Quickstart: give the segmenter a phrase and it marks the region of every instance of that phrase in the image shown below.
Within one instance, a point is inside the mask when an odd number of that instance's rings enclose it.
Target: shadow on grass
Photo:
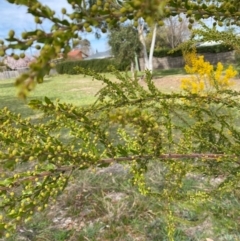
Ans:
[[[25,118],[32,116],[38,113],[38,112],[32,109],[28,106],[28,101],[24,101],[16,97],[7,97],[5,96],[1,97],[0,95],[0,108],[2,108],[6,107],[12,112],[17,114],[21,114],[22,117]]]
[[[185,70],[182,68],[175,68],[177,69],[173,69],[155,70],[153,72],[153,77],[158,77],[172,75],[182,74],[186,74]]]
[[[12,82],[8,83],[5,82],[3,83],[2,84],[0,80],[0,89],[6,88],[10,88],[15,87],[15,83],[14,82],[10,83]]]

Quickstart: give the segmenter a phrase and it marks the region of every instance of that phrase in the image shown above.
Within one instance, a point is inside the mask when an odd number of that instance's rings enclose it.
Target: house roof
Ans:
[[[34,59],[32,57],[26,56],[23,58],[19,58],[21,59],[16,60],[12,57],[10,56],[6,56],[3,61],[4,63],[5,64],[12,69],[18,69],[25,68],[29,66],[29,62],[30,64]]]
[[[200,43],[197,45],[198,47],[207,46],[211,46],[218,45],[222,43],[221,41],[206,41],[202,43]]]
[[[80,54],[87,56],[89,56],[83,52],[79,49],[72,49],[68,54],[69,57],[75,57],[79,55]]]
[[[99,52],[90,56],[86,58],[85,59],[85,60],[96,59],[101,59],[113,57],[113,56],[110,49],[108,50],[103,52]]]

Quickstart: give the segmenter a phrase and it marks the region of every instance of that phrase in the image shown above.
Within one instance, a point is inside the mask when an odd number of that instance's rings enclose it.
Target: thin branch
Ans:
[[[205,159],[212,160],[220,158],[234,158],[238,157],[235,155],[217,154],[209,154],[201,153],[183,154],[177,154],[171,153],[173,154],[164,154],[157,156],[147,155],[143,156],[137,155],[138,156],[123,157],[113,158],[103,159],[98,162],[100,163],[104,163],[109,164],[114,162],[131,161],[139,159],[148,159],[152,158],[163,159],[180,159],[191,158],[189,159],[196,158],[200,158]]]

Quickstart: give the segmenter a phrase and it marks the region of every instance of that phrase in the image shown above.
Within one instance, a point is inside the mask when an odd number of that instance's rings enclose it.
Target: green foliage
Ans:
[[[1,60],[0,62],[0,72],[2,72],[8,69],[8,68]]]
[[[155,57],[160,57],[158,58],[167,57],[177,57],[182,56],[182,52],[183,51],[179,50],[173,52],[169,52],[172,50],[170,49],[155,49],[153,55]]]
[[[201,24],[201,28],[200,28],[193,30],[192,35],[192,39],[195,39],[196,37],[200,37],[201,41],[212,41],[212,40],[221,42],[221,43],[227,47],[240,51],[240,40],[239,36],[235,32],[230,29],[229,31],[220,31],[215,27],[211,28],[202,23]],[[196,41],[199,41],[199,38],[197,38]]]
[[[197,52],[200,53],[216,53],[232,51],[233,49],[230,45],[218,44],[220,45],[206,46],[200,46],[196,47]],[[154,57],[178,57],[183,56],[182,52],[181,50],[171,51],[173,49],[156,49],[154,52]]]
[[[167,226],[163,219],[160,219],[156,220],[147,227],[147,237],[149,241],[160,241],[158,240],[164,241],[168,241],[168,233]],[[176,229],[173,236],[175,241],[195,241],[195,239],[190,237],[186,237],[188,236],[181,230]]]
[[[234,48],[230,45],[220,44],[219,45],[207,46],[201,46],[196,48],[197,52],[200,53],[215,53],[226,52],[234,50],[232,49]]]
[[[79,67],[87,69],[92,69],[92,70],[97,72],[102,73],[110,72],[110,69],[108,67],[112,65],[113,66],[120,71],[124,71],[128,70],[130,63],[126,60],[119,63],[119,62],[114,59],[108,58],[104,59],[98,59],[88,60],[70,61],[66,61],[56,64],[56,69],[59,74],[69,74],[73,75],[74,74],[78,74],[76,67]]]
[[[89,55],[90,50],[91,46],[91,45],[90,41],[86,39],[81,39],[80,37],[76,39],[73,39],[73,44],[72,42],[73,48],[77,48],[81,49],[81,51],[85,54]]]
[[[220,220],[224,217],[224,224],[228,230],[235,227],[240,214],[238,209],[225,211],[223,201],[238,192],[240,172],[239,158],[240,154],[239,105],[239,93],[228,90],[223,91],[217,90],[204,95],[184,92],[180,93],[164,94],[156,88],[149,73],[145,74],[145,87],[140,86],[137,78],[132,79],[115,71],[116,82],[91,70],[84,70],[78,66],[78,71],[102,81],[105,87],[100,91],[96,102],[92,105],[78,108],[72,105],[50,100],[46,97],[44,101],[36,100],[30,101],[30,106],[45,113],[45,119],[36,123],[10,112],[7,108],[0,110],[0,225],[0,236],[8,237],[23,222],[28,222],[33,214],[46,208],[66,187],[74,171],[84,169],[107,166],[114,162],[131,163],[132,184],[136,186],[141,194],[162,201],[158,214],[166,221],[168,240],[173,241],[176,234],[176,226],[183,222],[189,222],[189,215],[184,215],[178,211],[197,213],[199,223],[207,218]],[[189,21],[190,30],[194,20],[213,18],[220,27],[224,21],[240,26],[239,0],[219,0],[216,5],[206,1],[166,1],[152,0],[142,1],[136,0],[123,2],[119,5],[114,1],[98,1],[89,8],[85,6],[87,1],[68,1],[72,6],[72,13],[62,10],[63,18],[57,18],[54,11],[37,0],[32,1],[22,0],[6,0],[10,3],[26,6],[28,13],[34,15],[37,29],[23,33],[20,39],[11,29],[5,46],[1,40],[1,56],[8,50],[23,50],[42,45],[39,57],[30,66],[30,71],[25,73],[16,80],[16,85],[20,87],[20,96],[25,97],[34,87],[36,83],[40,83],[52,67],[51,60],[58,57],[60,53],[66,56],[70,49],[70,41],[77,37],[79,31],[91,32],[93,28],[101,28],[104,33],[107,28],[114,28],[123,20],[133,20],[134,27],[140,17],[149,23],[155,22],[167,17],[185,13]],[[162,185],[151,185],[154,180],[147,179],[149,163],[155,159],[162,167]],[[223,39],[225,43],[234,47],[239,46],[239,39],[228,33],[219,34],[215,28],[206,38],[219,41]],[[184,189],[190,175],[201,181],[200,185],[194,186],[185,193]],[[52,29],[48,32],[43,31],[40,25],[45,20],[52,22]],[[215,181],[216,177],[220,177],[220,181]]]
[[[221,209],[221,198],[226,197],[236,189],[239,182],[239,172],[240,168],[238,160],[239,152],[240,131],[237,125],[239,121],[239,93],[228,90],[211,92],[207,95],[200,95],[182,92],[183,93],[164,94],[155,87],[150,73],[146,73],[146,82],[147,88],[142,88],[137,79],[132,79],[115,71],[118,81],[113,81],[92,71],[77,69],[103,82],[105,86],[99,93],[97,101],[92,105],[78,108],[72,105],[53,101],[47,98],[43,101],[31,101],[30,106],[44,112],[47,117],[39,123],[34,123],[10,112],[5,108],[0,111],[1,142],[0,167],[4,172],[1,177],[0,184],[1,219],[0,224],[1,232],[7,236],[22,221],[28,221],[34,212],[42,210],[64,190],[68,183],[69,179],[76,170],[107,166],[113,162],[130,162],[133,183],[143,195],[162,200],[164,208],[159,211],[166,219],[169,238],[173,237],[175,232],[175,225],[185,220],[177,210],[194,210],[200,214],[199,219],[203,221],[206,216],[213,217],[212,200],[220,200],[214,203],[214,207]],[[162,187],[153,186],[146,177],[149,164],[152,160],[156,160],[162,167]],[[184,187],[189,175],[200,176],[204,174],[205,178],[198,187],[195,186],[185,194]],[[239,214],[236,209],[230,217],[226,216],[226,222],[232,223]],[[217,176],[223,177],[220,183],[216,185],[212,180]]]
[[[90,32],[94,29],[100,29],[104,32],[108,29],[115,28],[122,21],[129,20],[133,21],[135,27],[138,23],[138,19],[143,18],[147,23],[160,22],[165,18],[178,15],[184,12],[189,22],[188,26],[191,30],[194,20],[198,21],[202,19],[207,19],[213,16],[217,25],[222,26],[223,22],[236,26],[240,25],[239,0],[234,0],[230,1],[226,0],[219,0],[216,5],[211,2],[194,1],[188,0],[183,2],[174,0],[166,1],[151,0],[143,1],[136,0],[130,1],[117,1],[113,0],[105,1],[68,1],[72,8],[71,12],[62,11],[63,17],[59,19],[56,15],[54,10],[36,0],[34,2],[22,0],[7,0],[9,3],[21,5],[27,7],[27,12],[35,17],[36,26],[36,30],[24,32],[21,37],[15,36],[14,31],[9,31],[9,36],[6,38],[7,44],[1,47],[1,55],[5,54],[7,50],[20,50],[24,51],[30,48],[43,45],[40,51],[40,55],[36,60],[36,62],[31,64],[29,73],[26,73],[17,79],[16,84],[19,88],[19,95],[24,98],[34,87],[36,83],[41,83],[44,76],[48,74],[51,68],[51,59],[57,58],[60,53],[66,56],[71,48],[69,43],[78,36],[78,31],[83,31]],[[45,20],[52,22],[52,27],[50,31],[43,31],[40,25]]]
[[[109,36],[109,40],[108,42],[111,47],[111,50],[116,59],[118,63],[125,61],[133,62],[135,58],[135,56],[139,55],[140,52],[142,48],[142,45],[139,39],[137,31],[134,27],[130,25],[131,26],[121,26],[115,29],[111,29]]]

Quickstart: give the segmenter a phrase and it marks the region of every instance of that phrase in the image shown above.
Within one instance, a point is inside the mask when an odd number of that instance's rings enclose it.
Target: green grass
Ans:
[[[82,75],[58,75],[54,76],[50,76],[45,78],[43,84],[38,84],[34,90],[30,93],[26,101],[22,100],[17,97],[17,89],[14,84],[15,83],[13,79],[3,80],[0,81],[0,108],[8,107],[12,111],[17,113],[21,113],[22,117],[34,116],[34,114],[37,118],[38,112],[31,110],[28,106],[28,102],[32,99],[36,99],[43,100],[45,96],[53,100],[58,99],[62,102],[71,103],[75,105],[86,105],[92,103],[96,100],[96,94],[103,86],[102,82],[95,80],[93,81],[91,77],[87,77]],[[184,70],[182,69],[173,69],[171,70],[163,70],[154,72],[154,77],[161,76],[165,76],[180,73]],[[106,74],[107,77],[113,78],[112,74]]]
[[[30,94],[26,101],[21,100],[17,96],[17,89],[14,85],[14,79],[0,81],[0,108],[7,107],[14,112],[21,113],[25,117],[38,114],[39,113],[29,109],[27,103],[32,99],[38,99],[43,100],[45,96],[53,100],[57,99],[61,99],[62,102],[71,103],[78,105],[86,105],[92,103],[96,99],[95,95],[102,85],[99,81],[92,81],[92,78],[81,75],[76,75],[72,76],[68,75],[60,75],[56,76],[46,77],[43,84],[38,84],[34,90]]]
[[[53,76],[49,76],[45,78],[43,84],[38,84],[35,88],[29,95],[26,101],[22,100],[17,97],[17,92],[18,90],[15,86],[15,79],[0,80],[0,108],[7,107],[12,111],[19,113],[21,113],[24,117],[37,114],[37,113],[28,108],[28,102],[32,99],[38,99],[43,100],[45,96],[53,100],[58,99],[62,102],[71,103],[75,105],[87,105],[94,102],[96,99],[96,94],[103,86],[102,82],[92,79],[92,77],[81,75],[57,75]],[[172,75],[171,70],[166,70],[164,71],[156,72],[153,76],[162,76],[161,72],[165,72],[166,71],[165,76]],[[104,75],[107,77],[113,78],[115,77],[111,74],[108,73]],[[132,73],[127,73],[130,75]]]
[[[186,74],[186,70],[185,72],[184,68],[172,68],[170,69],[161,69],[153,70],[153,76],[154,78],[167,76],[183,74]],[[140,77],[144,75],[144,71],[141,71],[137,73],[137,76]],[[131,72],[129,70],[128,74],[131,76]]]
[[[183,69],[185,68],[173,68],[171,69],[155,70],[153,72],[153,76],[155,77],[164,76],[173,75],[186,74],[185,70]]]
[[[166,220],[160,215],[164,207],[162,202],[152,197],[143,197],[130,182],[131,176],[126,165],[126,169],[118,167],[120,171],[106,169],[98,170],[88,170],[76,172],[68,188],[59,198],[55,204],[51,204],[49,208],[41,213],[37,213],[30,222],[19,229],[19,232],[9,239],[10,241],[21,240],[69,241],[142,241],[167,241]],[[8,80],[0,81],[0,108],[7,106],[10,110],[20,113],[24,116],[33,116],[37,117],[39,113],[30,109],[27,105],[28,101],[32,99],[43,99],[45,95],[52,100],[59,98],[62,102],[72,103],[76,105],[86,105],[94,102],[96,94],[103,85],[98,81],[92,81],[91,78],[80,75],[69,76],[69,75],[47,77],[43,84],[37,86],[35,90],[31,93],[27,101],[23,102],[16,97],[16,90],[14,86],[14,80]],[[216,215],[216,219],[206,220],[202,223],[196,225],[191,228],[186,225],[182,224],[177,227],[174,235],[175,241],[205,241],[208,237],[215,241],[231,241],[240,240],[240,230],[238,223],[234,228],[228,227],[224,224],[224,217],[218,221]],[[164,184],[161,176],[162,168],[159,163],[155,162],[150,164],[147,176],[150,184],[159,191]],[[223,198],[224,207],[227,214],[234,214],[234,210],[239,209],[240,203],[239,195],[233,196],[230,203],[228,197]],[[193,187],[200,184],[200,180],[193,177],[185,179],[184,186],[184,191],[187,191]],[[171,70],[158,71],[153,75],[161,76],[166,75],[183,74],[180,69]],[[186,213],[182,212],[182,217],[191,222],[198,220],[200,214],[196,213]],[[216,214],[220,212],[218,209],[213,210]],[[107,75],[112,78],[110,74]]]
[[[61,241],[65,240],[78,241],[84,240],[99,241],[137,241],[168,241],[165,217],[160,214],[165,210],[161,200],[151,197],[146,197],[141,195],[136,188],[132,186],[130,182],[131,176],[128,170],[129,165],[125,164],[124,169],[117,166],[107,169],[88,170],[76,172],[70,184],[62,195],[60,195],[56,203],[51,205],[49,209],[35,215],[32,221],[25,225],[22,232],[14,236],[10,241],[20,240],[20,238],[29,237],[31,241],[45,240],[48,241]],[[217,229],[213,220],[207,219],[203,223],[195,224],[193,223],[198,220],[199,214],[195,213],[182,213],[182,217],[192,223],[193,227],[181,223],[175,230],[174,237],[174,241],[206,241],[206,237],[218,241],[231,241],[240,240],[240,229],[231,230],[223,225]],[[159,174],[162,171],[161,166],[157,161],[150,164],[148,176],[152,180],[154,180],[153,185],[161,185],[162,180]],[[239,200],[235,200],[230,204],[227,197],[225,201],[227,210],[238,208],[240,204]],[[201,184],[196,181],[195,177],[188,178],[188,183],[185,188],[187,192],[189,185]]]
[[[130,174],[122,169],[121,172],[116,173],[95,171],[81,171],[75,174],[74,181],[67,189],[64,194],[60,196],[56,204],[52,205],[51,210],[46,210],[45,213],[40,213],[30,222],[26,225],[25,230],[21,235],[16,235],[12,241],[20,237],[25,237],[31,235],[31,241],[44,239],[48,241],[53,240],[59,241],[66,240],[78,241],[76,240],[106,241],[110,241],[114,240],[119,241],[160,241],[158,240],[167,241],[167,237],[166,224],[162,217],[158,215],[161,205],[154,198],[144,197],[129,183]],[[177,241],[192,241],[199,240],[192,237],[188,237],[182,229],[177,229],[175,233],[175,237]],[[70,218],[75,229],[70,231],[67,227],[64,227],[65,220]],[[60,218],[58,222],[52,223],[56,218]]]

